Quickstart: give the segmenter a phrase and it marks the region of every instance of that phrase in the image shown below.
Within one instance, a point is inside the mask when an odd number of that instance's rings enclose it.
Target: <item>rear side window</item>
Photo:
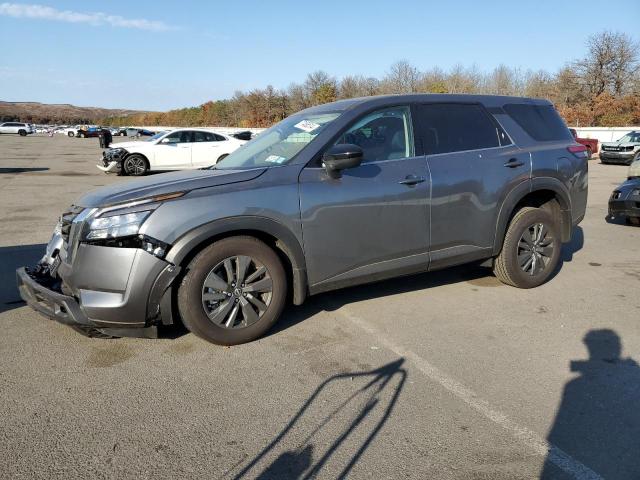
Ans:
[[[503,108],[523,130],[535,140],[540,141],[550,141],[571,140],[571,135],[563,121],[553,106],[549,105],[507,104]]]
[[[424,104],[418,106],[421,135],[423,139],[425,154],[437,154],[491,148],[500,146],[497,126],[480,106],[475,104]]]

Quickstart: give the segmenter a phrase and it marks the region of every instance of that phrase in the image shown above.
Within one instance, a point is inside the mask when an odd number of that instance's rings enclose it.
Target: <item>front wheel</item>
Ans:
[[[517,212],[510,223],[505,236],[502,249],[494,263],[494,273],[501,282],[518,288],[531,288],[539,286],[546,281],[556,268],[560,259],[561,247],[559,228],[550,213],[540,208],[526,207]]]
[[[26,131],[21,129],[22,130],[18,130],[20,131],[18,132],[20,136],[26,136],[27,134],[27,132]]]
[[[213,343],[223,345],[236,345],[257,339],[269,330],[278,319],[284,307],[287,288],[286,276],[281,262],[276,252],[255,237],[237,236],[223,239],[214,243],[199,253],[190,263],[178,291],[178,306],[184,325],[193,333]]]
[[[132,154],[125,159],[123,163],[123,168],[124,172],[128,175],[135,176],[142,176],[146,174],[148,170],[148,164],[146,159],[141,155],[136,154]]]
[[[630,225],[639,226],[640,226],[640,217],[627,217],[627,221]]]
[[[68,137],[74,137],[75,135],[75,133],[70,131],[70,133],[69,131],[68,134],[67,133]]]

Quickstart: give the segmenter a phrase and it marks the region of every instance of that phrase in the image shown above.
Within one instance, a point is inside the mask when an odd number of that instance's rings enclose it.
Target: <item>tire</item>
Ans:
[[[79,132],[77,135],[78,138],[85,138],[86,136],[83,132]]]
[[[222,155],[217,159],[216,164],[223,160],[224,158],[228,157],[228,154],[224,154]]]
[[[27,132],[25,130],[21,129],[18,132],[18,134],[21,136],[26,136],[27,134]]]
[[[149,168],[149,164],[147,160],[143,155],[137,154],[132,154],[127,157],[124,161],[122,167],[123,172],[127,175],[134,176],[143,176],[148,172]]]
[[[223,239],[212,244],[196,255],[189,265],[178,291],[178,308],[185,327],[196,335],[210,342],[221,345],[236,345],[254,340],[262,336],[275,324],[284,308],[287,290],[287,283],[284,268],[277,254],[264,243],[254,237],[244,236],[237,236]],[[232,280],[243,280],[238,268],[241,257],[246,265],[244,278],[252,283],[233,285]],[[209,301],[206,296],[213,297]]]
[[[630,225],[639,226],[640,226],[640,217],[627,217],[627,220]]]
[[[591,160],[593,155],[592,148],[588,146],[586,147],[587,155],[587,160]]]
[[[121,337],[114,336],[107,334],[103,333],[99,330],[93,327],[76,325],[71,325],[71,328],[86,337],[92,338],[109,339],[119,338]]]
[[[515,214],[508,227],[503,243],[502,249],[494,263],[494,274],[503,283],[519,288],[534,288],[544,283],[557,267],[560,258],[561,246],[559,226],[554,222],[553,218],[549,212],[540,208],[524,207]],[[544,225],[542,242],[538,242],[535,237],[538,231],[537,225]],[[535,247],[535,253],[531,255],[531,247]]]
[[[75,135],[75,133],[70,131],[70,133],[69,131],[68,134],[67,133],[68,137],[74,137]]]

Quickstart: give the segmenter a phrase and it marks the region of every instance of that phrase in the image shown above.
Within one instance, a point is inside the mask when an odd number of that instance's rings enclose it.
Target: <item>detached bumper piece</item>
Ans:
[[[23,267],[16,271],[17,284],[20,295],[27,305],[42,315],[48,318],[70,326],[94,328],[102,333],[114,336],[152,338],[158,338],[158,326],[151,326],[143,328],[130,328],[108,327],[89,319],[83,311],[75,298],[55,290],[57,284],[51,278]]]
[[[78,303],[74,298],[50,289],[53,285],[48,282],[46,277],[41,277],[23,267],[16,271],[17,279],[17,284],[21,298],[32,308],[46,317],[68,325],[74,325],[95,326],[82,311]]]

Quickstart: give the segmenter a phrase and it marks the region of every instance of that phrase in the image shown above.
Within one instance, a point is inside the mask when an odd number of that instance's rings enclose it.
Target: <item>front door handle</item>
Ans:
[[[419,183],[425,182],[427,178],[423,177],[419,177],[414,175],[407,175],[404,180],[402,180],[398,183],[409,186],[413,186]]]
[[[519,160],[515,158],[513,158],[504,164],[504,167],[510,168],[514,168],[522,166],[525,164],[524,162]]]

